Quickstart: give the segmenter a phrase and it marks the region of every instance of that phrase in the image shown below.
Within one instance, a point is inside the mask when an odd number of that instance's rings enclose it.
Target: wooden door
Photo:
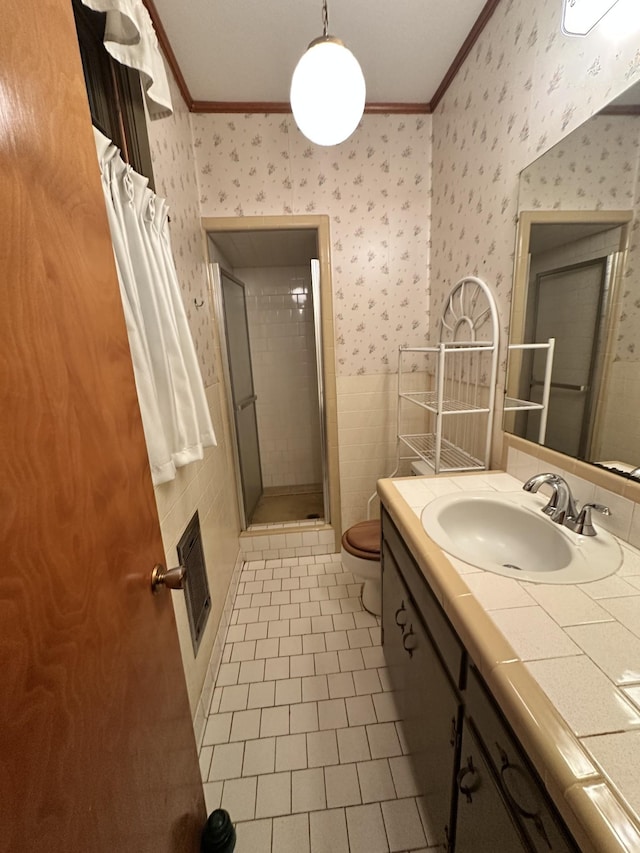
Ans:
[[[152,595],[148,584],[152,567],[164,557],[148,466],[71,9],[71,0],[3,0],[0,20],[0,458],[0,850],[15,853],[120,853],[195,853],[205,815],[193,732],[169,592]]]

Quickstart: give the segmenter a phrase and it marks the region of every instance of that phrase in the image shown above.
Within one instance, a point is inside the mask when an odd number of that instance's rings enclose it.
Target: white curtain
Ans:
[[[97,12],[106,13],[105,35],[103,40],[106,50],[119,62],[140,72],[150,118],[155,119],[169,116],[173,112],[168,79],[162,55],[149,13],[141,0],[82,0],[83,4]]]
[[[148,181],[124,163],[117,148],[102,134],[94,128],[103,186],[146,441],[154,485],[166,482],[176,477],[176,468],[203,457],[203,448],[216,443],[197,358],[181,296],[170,245],[167,225],[168,211],[166,201],[158,197],[147,187]]]

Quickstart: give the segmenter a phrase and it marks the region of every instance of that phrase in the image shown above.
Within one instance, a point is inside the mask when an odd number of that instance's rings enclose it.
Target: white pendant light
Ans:
[[[323,0],[323,36],[312,41],[295,68],[291,82],[290,99],[293,116],[300,131],[311,141],[319,145],[328,146],[336,145],[345,140],[354,132],[364,112],[366,89],[364,77],[358,61],[339,39],[327,34],[328,26],[327,1]]]
[[[590,31],[610,10],[619,0],[564,0],[562,22],[562,31],[567,35],[575,35],[582,36],[587,35]]]

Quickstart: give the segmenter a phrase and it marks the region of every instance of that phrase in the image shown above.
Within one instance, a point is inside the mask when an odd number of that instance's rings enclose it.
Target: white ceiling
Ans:
[[[308,266],[310,259],[318,256],[316,230],[289,230],[271,231],[263,230],[233,232],[209,232],[211,238],[226,259],[232,269],[256,267]]]
[[[533,223],[530,229],[530,254],[540,254],[585,238],[620,227],[619,225],[615,225],[600,223]]]
[[[298,60],[311,40],[322,35],[322,0],[153,0],[192,97],[195,101],[288,101],[291,75]],[[338,37],[350,48],[360,62],[366,81],[368,103],[424,103],[430,101],[483,8],[487,0],[328,0],[329,33]]]

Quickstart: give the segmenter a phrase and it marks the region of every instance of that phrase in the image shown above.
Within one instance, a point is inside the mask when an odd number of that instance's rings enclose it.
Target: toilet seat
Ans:
[[[358,523],[346,530],[342,537],[341,562],[345,571],[350,572],[359,580],[363,582],[361,598],[364,608],[376,616],[381,616],[381,566],[380,559],[381,523],[379,518]]]
[[[379,519],[374,519],[355,524],[346,530],[342,538],[342,547],[350,554],[360,559],[375,561],[380,561],[381,524]]]

